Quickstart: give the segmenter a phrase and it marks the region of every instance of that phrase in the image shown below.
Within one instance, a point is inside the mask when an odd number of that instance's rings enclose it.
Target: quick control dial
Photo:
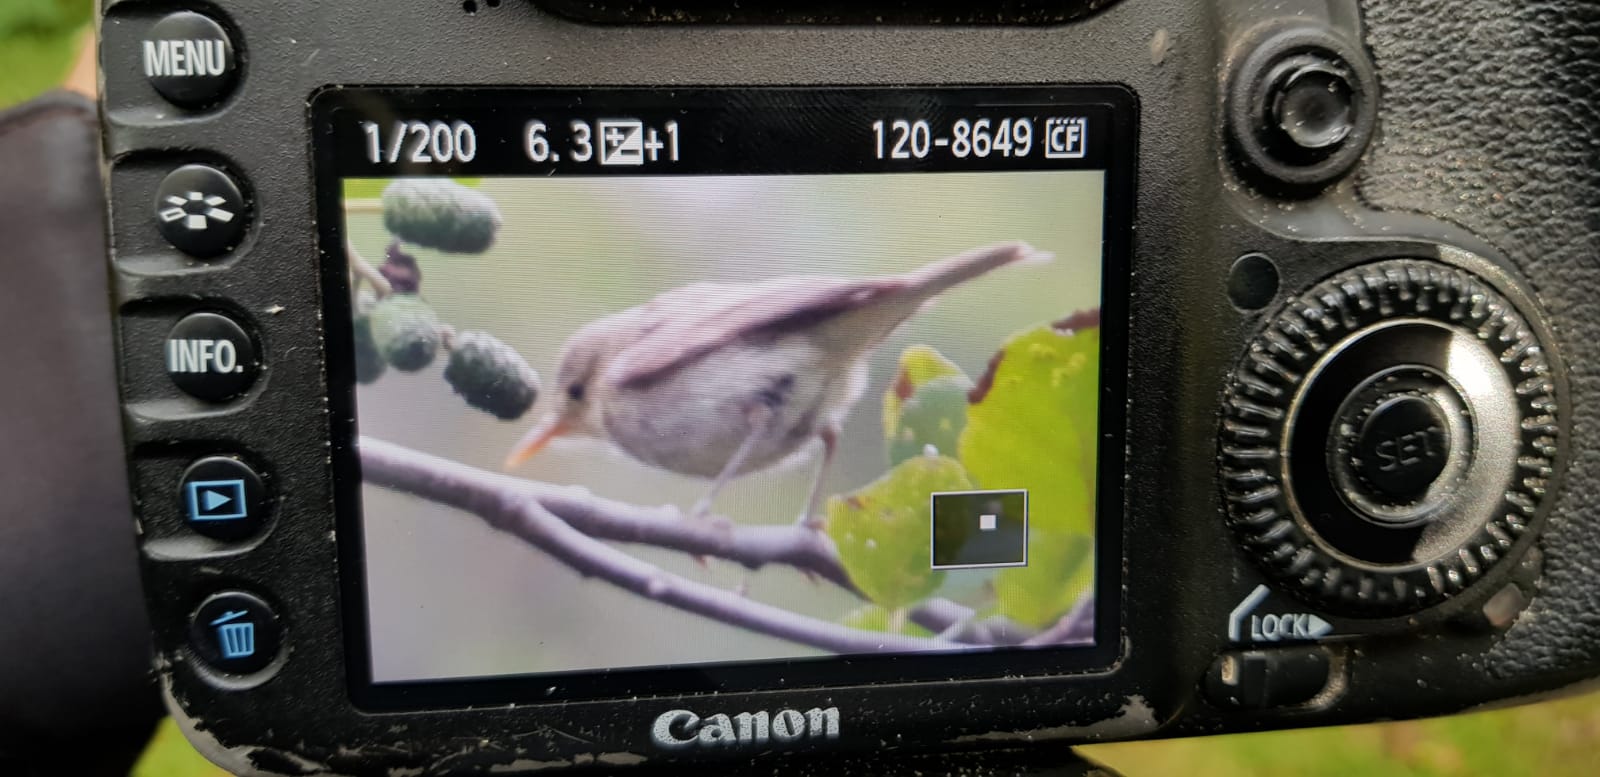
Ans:
[[[1336,275],[1289,302],[1250,344],[1224,396],[1219,458],[1229,520],[1258,564],[1303,598],[1348,615],[1386,616],[1421,610],[1459,593],[1521,547],[1519,540],[1540,516],[1559,453],[1561,411],[1547,352],[1523,313],[1480,278],[1461,269],[1428,260],[1398,259],[1378,262]]]

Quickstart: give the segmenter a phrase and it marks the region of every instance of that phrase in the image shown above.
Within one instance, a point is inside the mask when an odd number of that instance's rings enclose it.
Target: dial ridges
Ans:
[[[1396,615],[1434,605],[1468,587],[1505,559],[1537,515],[1554,471],[1560,431],[1555,383],[1545,351],[1520,313],[1485,283],[1464,270],[1425,260],[1399,259],[1378,262],[1335,275],[1287,303],[1249,345],[1223,396],[1218,463],[1227,517],[1248,552],[1266,572],[1305,599],[1356,615]],[[1291,403],[1320,358],[1343,341],[1369,327],[1396,318],[1427,319],[1471,333],[1497,357],[1512,385],[1522,434],[1514,472],[1509,473],[1502,503],[1489,521],[1458,546],[1419,563],[1384,565],[1354,562],[1324,546],[1293,507],[1285,483],[1284,448]]]

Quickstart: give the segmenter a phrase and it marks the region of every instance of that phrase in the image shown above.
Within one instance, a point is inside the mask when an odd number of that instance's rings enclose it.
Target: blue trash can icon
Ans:
[[[245,617],[248,613],[244,611],[230,611],[210,623],[216,630],[221,654],[224,659],[233,659],[249,657],[255,653],[255,624],[251,622],[237,622],[239,618]]]

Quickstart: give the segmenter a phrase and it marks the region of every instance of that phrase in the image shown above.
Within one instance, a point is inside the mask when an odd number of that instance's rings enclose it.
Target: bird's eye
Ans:
[[[581,383],[575,383],[568,386],[567,390],[567,394],[570,400],[580,402],[584,400],[586,393],[585,385]]]

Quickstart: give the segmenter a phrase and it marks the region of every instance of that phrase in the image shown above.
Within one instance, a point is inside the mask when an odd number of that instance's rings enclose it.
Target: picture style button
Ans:
[[[254,595],[237,591],[225,591],[213,595],[206,599],[191,617],[189,632],[191,645],[195,653],[207,664],[220,671],[232,674],[247,674],[261,670],[271,663],[281,649],[282,627],[269,605]]]
[[[246,203],[239,187],[230,176],[217,168],[201,164],[190,164],[175,169],[165,177],[158,187],[153,208],[153,214],[161,234],[174,247],[196,258],[210,258],[223,254],[237,245],[244,234],[247,222]]]
[[[932,525],[931,564],[933,569],[949,569],[1023,566],[1027,565],[1027,492],[1023,490],[934,493],[931,498]]]
[[[241,395],[249,389],[259,375],[260,365],[253,341],[240,325],[226,316],[209,312],[190,314],[179,321],[170,332],[165,343],[165,365],[168,376],[178,388],[194,397],[211,402],[221,402]]]
[[[142,72],[149,83],[163,98],[177,105],[193,107],[217,102],[232,88],[237,72],[236,54],[232,41],[222,26],[215,21],[199,13],[184,11],[167,15],[150,28],[141,45]]]
[[[230,541],[245,539],[257,533],[264,523],[268,507],[265,488],[261,479],[251,468],[236,459],[223,456],[213,456],[196,461],[184,472],[180,484],[180,506],[187,525],[195,532],[214,539]]]

